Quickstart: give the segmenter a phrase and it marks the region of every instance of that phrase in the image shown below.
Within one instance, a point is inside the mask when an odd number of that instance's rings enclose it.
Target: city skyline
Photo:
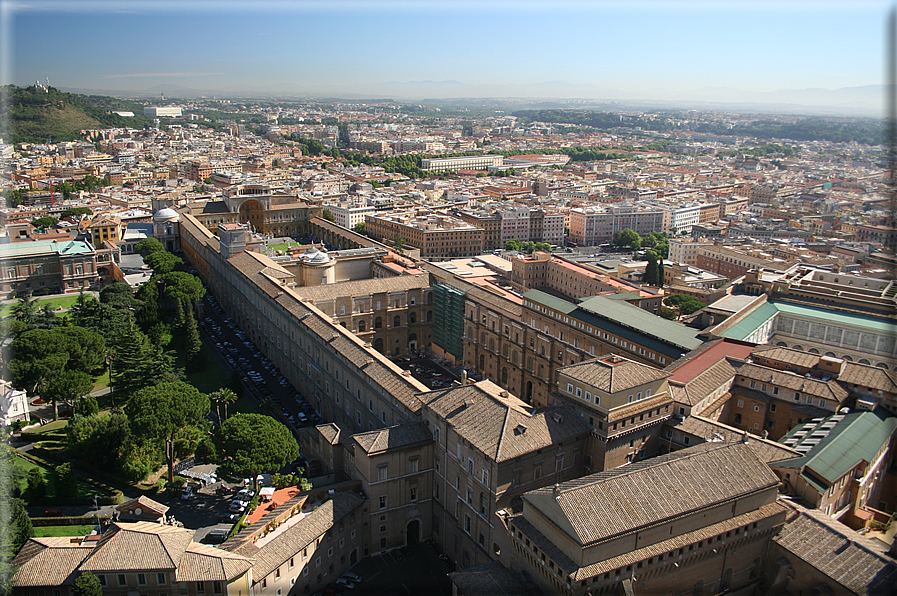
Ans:
[[[735,2],[722,7],[704,2],[561,2],[552,4],[493,2],[301,2],[225,3],[117,2],[3,2],[2,13],[4,46],[3,82],[23,86],[47,78],[58,88],[135,92],[182,88],[214,94],[421,98],[514,97],[816,105],[873,113],[881,108],[884,25],[889,3],[871,0],[866,2]]]

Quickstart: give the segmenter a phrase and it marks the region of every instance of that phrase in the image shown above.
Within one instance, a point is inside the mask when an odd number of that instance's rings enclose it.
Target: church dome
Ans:
[[[155,213],[153,216],[154,223],[160,223],[175,222],[179,221],[179,214],[174,210],[170,208],[163,208]]]

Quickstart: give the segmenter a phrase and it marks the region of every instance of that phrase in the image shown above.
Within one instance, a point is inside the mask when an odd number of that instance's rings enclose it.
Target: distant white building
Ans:
[[[365,215],[373,215],[376,211],[374,205],[344,204],[331,204],[323,206],[327,209],[329,209],[334,218],[334,223],[346,228],[353,229],[358,223],[365,222]]]
[[[0,424],[7,426],[13,422],[19,420],[30,420],[30,416],[26,392],[20,390],[14,389],[9,381],[4,380],[0,380]]]
[[[144,116],[159,117],[178,117],[182,115],[182,109],[179,107],[144,107]]]

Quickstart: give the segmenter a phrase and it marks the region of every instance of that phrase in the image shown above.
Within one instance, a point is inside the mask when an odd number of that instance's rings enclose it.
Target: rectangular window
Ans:
[[[157,583],[160,585],[166,585],[167,581],[166,574],[162,573],[158,573],[157,576]]]
[[[379,497],[379,509],[383,509],[387,508],[387,497],[386,495],[382,495],[380,496]]]
[[[471,534],[471,520],[470,516],[465,514],[465,520],[464,529],[467,534]]]
[[[418,488],[416,487],[410,487],[410,500],[412,501],[416,501],[418,497]]]
[[[121,586],[126,586],[126,576],[123,574],[119,574],[118,577],[118,585]]]
[[[384,481],[388,479],[388,465],[382,465],[378,467],[378,481]]]
[[[146,585],[146,578],[145,574],[141,573],[137,573],[137,581],[138,585]]]
[[[201,582],[201,581],[196,583],[196,594],[201,595],[205,594],[205,587],[204,582]]]
[[[409,472],[413,473],[419,471],[419,458],[414,458],[410,460],[409,461]]]

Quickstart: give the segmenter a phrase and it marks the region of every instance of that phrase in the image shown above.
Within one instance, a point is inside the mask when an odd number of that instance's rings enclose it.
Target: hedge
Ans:
[[[32,526],[38,527],[51,526],[63,526],[96,524],[98,519],[100,522],[112,520],[109,516],[65,516],[61,517],[31,517]]]

